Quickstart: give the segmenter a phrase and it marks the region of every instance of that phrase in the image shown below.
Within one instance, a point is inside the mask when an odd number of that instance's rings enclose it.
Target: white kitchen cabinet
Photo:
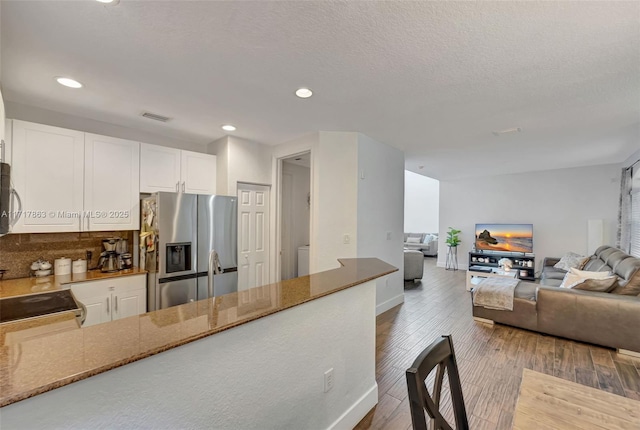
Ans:
[[[207,154],[170,148],[142,143],[140,149],[140,192],[151,193],[160,191],[181,192],[192,194],[216,194],[216,156]]]
[[[15,192],[12,196],[12,211],[21,211],[11,231],[15,233],[38,233],[80,231],[83,206],[84,160],[84,133],[77,131],[16,120],[13,120],[11,142],[11,178]]]
[[[216,165],[217,159],[215,155],[206,154],[188,151],[181,151],[181,177],[182,181],[181,188],[182,192],[194,194],[216,194]]]
[[[77,300],[85,306],[86,312],[84,327],[141,314],[146,313],[147,290],[146,285],[146,275],[142,274],[116,278],[90,281],[71,284],[71,290]]]
[[[82,228],[86,231],[124,230],[139,230],[139,168],[139,142],[85,133],[84,207],[86,224]]]
[[[178,149],[142,143],[140,145],[140,192],[149,193],[161,191],[176,192],[180,190],[181,180],[181,150]]]

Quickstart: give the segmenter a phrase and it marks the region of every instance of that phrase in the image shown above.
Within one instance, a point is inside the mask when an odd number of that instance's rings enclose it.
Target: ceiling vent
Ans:
[[[148,112],[144,112],[142,115],[143,117],[154,120],[167,123],[171,118],[164,116]]]

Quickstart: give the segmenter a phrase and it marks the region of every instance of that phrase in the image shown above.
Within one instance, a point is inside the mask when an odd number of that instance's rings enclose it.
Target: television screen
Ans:
[[[491,251],[533,253],[533,228],[532,224],[476,224],[475,233],[475,244],[476,250],[486,250]]]

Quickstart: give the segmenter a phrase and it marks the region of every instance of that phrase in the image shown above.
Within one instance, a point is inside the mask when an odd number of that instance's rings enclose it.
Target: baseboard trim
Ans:
[[[622,349],[617,349],[617,353],[622,355],[626,355],[637,358],[640,358],[640,352],[638,352]]]
[[[496,323],[492,320],[488,319],[474,316],[473,319],[477,322],[483,323],[486,324],[493,325]]]
[[[384,312],[394,307],[403,303],[404,301],[404,294],[400,294],[384,302],[377,305],[376,308],[376,315],[379,315]]]
[[[378,404],[378,385],[374,381],[374,385],[359,399],[333,423],[328,428],[328,430],[351,430]]]

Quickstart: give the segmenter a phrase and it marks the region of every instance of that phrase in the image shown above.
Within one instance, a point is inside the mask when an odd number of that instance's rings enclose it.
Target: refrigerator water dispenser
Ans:
[[[192,270],[191,253],[191,248],[192,244],[188,242],[183,243],[170,243],[166,245],[166,272],[168,273],[183,272]]]

